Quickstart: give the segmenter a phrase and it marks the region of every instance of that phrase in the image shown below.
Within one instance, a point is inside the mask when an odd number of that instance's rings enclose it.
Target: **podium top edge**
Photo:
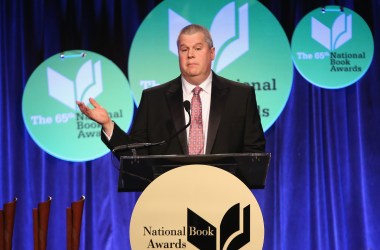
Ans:
[[[191,155],[146,155],[126,156],[122,156],[121,155],[120,160],[125,159],[136,159],[136,158],[140,159],[144,159],[149,158],[149,159],[162,158],[199,158],[220,157],[255,157],[270,158],[272,153],[268,153],[264,152],[266,153],[241,153],[221,154],[211,154]]]

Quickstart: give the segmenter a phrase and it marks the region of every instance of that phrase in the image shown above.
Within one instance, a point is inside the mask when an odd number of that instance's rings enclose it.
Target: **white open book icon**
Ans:
[[[91,97],[95,98],[102,93],[103,89],[102,75],[101,66],[101,61],[92,64],[92,60],[89,60],[80,67],[76,76],[75,82],[60,73],[49,67],[47,69],[48,91],[50,96],[72,109],[75,110],[77,109],[76,100],[80,100],[88,104],[88,99]]]

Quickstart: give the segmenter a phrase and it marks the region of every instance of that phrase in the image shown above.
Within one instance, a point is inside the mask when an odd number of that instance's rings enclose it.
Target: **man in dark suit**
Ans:
[[[231,81],[215,74],[211,69],[212,62],[215,56],[215,49],[210,35],[207,29],[199,25],[192,24],[183,28],[178,37],[177,43],[181,75],[176,79],[155,87],[143,91],[141,101],[131,129],[129,134],[125,133],[119,126],[110,119],[106,110],[99,105],[94,99],[90,98],[90,103],[94,106],[93,110],[81,102],[77,102],[80,109],[86,116],[102,125],[102,140],[112,151],[116,146],[137,142],[160,142],[170,137],[177,131],[184,128],[189,119],[185,114],[183,103],[186,100],[191,100],[191,127],[163,145],[144,149],[143,154],[158,155],[187,154],[207,154],[265,152],[265,139],[257,106],[254,88],[247,85]],[[196,141],[197,146],[191,145],[194,140],[192,134],[197,134]],[[193,94],[195,87],[199,87],[199,93]],[[195,94],[198,98],[193,102]],[[193,117],[193,114],[198,114],[198,117]]]

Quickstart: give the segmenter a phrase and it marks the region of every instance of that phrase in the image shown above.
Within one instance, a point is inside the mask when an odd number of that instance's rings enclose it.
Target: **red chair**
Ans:
[[[71,207],[67,208],[66,209],[66,214],[67,234],[67,250],[79,250],[80,240],[81,227],[83,211],[85,196],[82,195],[82,197],[79,201],[73,202],[71,203]]]
[[[4,210],[0,210],[0,249],[9,250],[13,249],[12,248],[12,244],[13,232],[16,207],[17,198],[13,198],[15,199],[11,202],[7,203],[4,204],[3,209]]]
[[[33,222],[34,244],[34,250],[46,250],[47,244],[48,223],[49,221],[50,207],[52,198],[53,197],[49,196],[47,201],[39,203],[37,208],[33,208]]]

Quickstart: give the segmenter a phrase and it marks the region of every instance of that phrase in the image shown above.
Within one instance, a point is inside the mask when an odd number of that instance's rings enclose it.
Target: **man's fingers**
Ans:
[[[83,111],[86,107],[86,106],[83,102],[77,101],[76,102],[80,110]]]
[[[94,98],[90,98],[89,101],[93,106],[95,108],[100,108],[101,106],[96,102]]]
[[[86,116],[90,118],[91,114],[91,109],[82,102],[78,101],[77,100],[77,104],[81,112],[86,115]]]

